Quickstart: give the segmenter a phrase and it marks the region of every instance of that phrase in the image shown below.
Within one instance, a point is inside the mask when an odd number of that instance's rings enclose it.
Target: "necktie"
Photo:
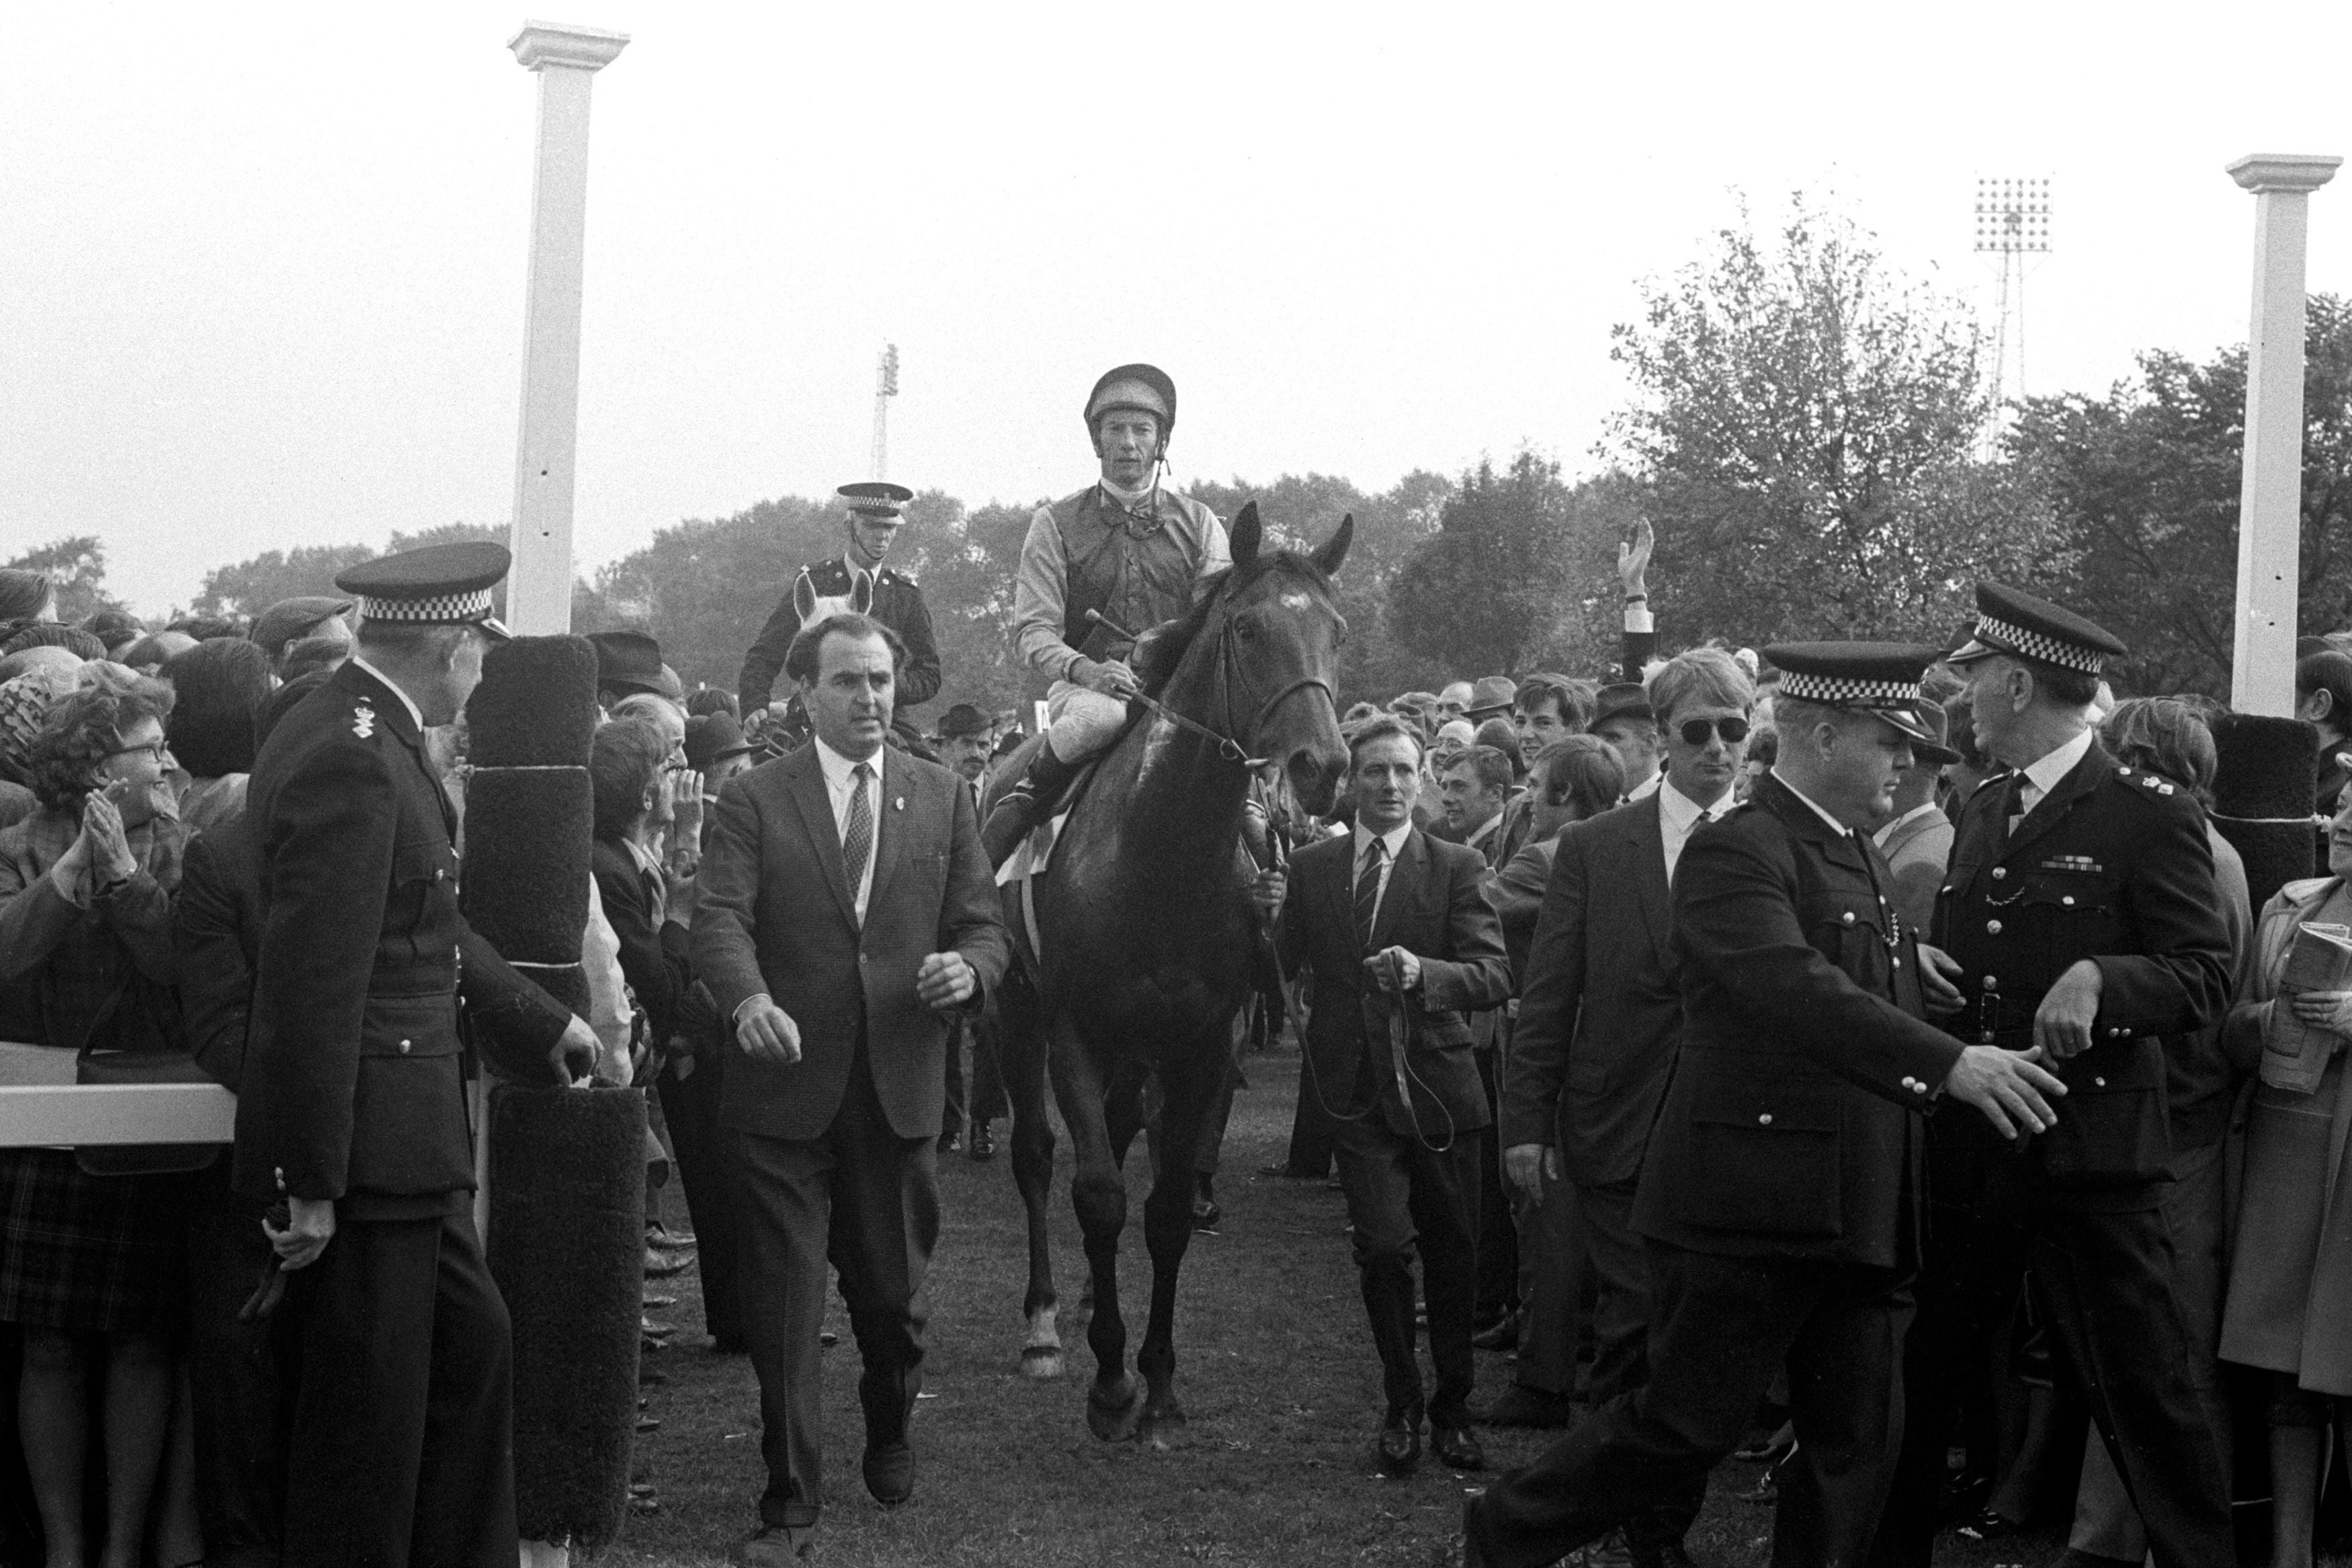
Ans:
[[[1354,892],[1355,915],[1360,946],[1368,950],[1371,945],[1374,918],[1379,899],[1381,868],[1387,856],[1384,840],[1373,838],[1363,856]]]
[[[873,817],[866,787],[874,772],[870,765],[860,761],[853,770],[854,787],[843,853],[847,889],[855,903],[873,842]]]

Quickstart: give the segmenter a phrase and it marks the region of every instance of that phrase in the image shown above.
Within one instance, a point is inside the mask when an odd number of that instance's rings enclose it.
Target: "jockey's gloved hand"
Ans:
[[[1130,666],[1124,661],[1099,662],[1081,656],[1071,666],[1067,676],[1074,684],[1111,697],[1125,699],[1141,693],[1140,684]]]

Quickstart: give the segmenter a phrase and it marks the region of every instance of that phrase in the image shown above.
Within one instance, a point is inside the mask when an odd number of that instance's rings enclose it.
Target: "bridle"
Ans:
[[[1138,692],[1131,699],[1176,727],[1213,743],[1218,754],[1254,773],[1271,759],[1252,757],[1235,737],[1233,704],[1238,661],[1230,607],[1220,607],[1216,683],[1223,728],[1216,728],[1177,711],[1154,697]],[[1281,704],[1302,690],[1319,689],[1336,711],[1336,695],[1328,680],[1311,674],[1291,679],[1257,706],[1247,730],[1239,731],[1255,738],[1264,723]],[[1086,618],[1131,643],[1139,639],[1091,609]]]

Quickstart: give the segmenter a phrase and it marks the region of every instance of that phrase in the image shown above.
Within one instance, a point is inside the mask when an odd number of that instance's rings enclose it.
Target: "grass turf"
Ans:
[[[1424,1465],[1404,1479],[1380,1478],[1370,1458],[1381,1388],[1349,1255],[1341,1195],[1322,1183],[1252,1179],[1256,1168],[1281,1156],[1290,1124],[1298,1059],[1284,1054],[1247,1059],[1252,1087],[1237,1094],[1216,1192],[1226,1212],[1216,1235],[1196,1236],[1184,1266],[1177,1318],[1178,1389],[1191,1419],[1191,1446],[1167,1454],[1099,1443],[1087,1432],[1081,1406],[1094,1367],[1076,1308],[1084,1262],[1068,1199],[1068,1145],[1059,1144],[1052,1211],[1067,1370],[1060,1381],[1030,1383],[1017,1370],[1026,1270],[1024,1219],[1006,1156],[977,1166],[960,1154],[940,1157],[944,1228],[930,1271],[926,1390],[912,1429],[918,1466],[913,1500],[887,1511],[867,1498],[857,1472],[863,1429],[856,1404],[856,1351],[836,1296],[827,1320],[843,1342],[824,1355],[826,1504],[817,1558],[827,1564],[1019,1564],[1023,1568],[1213,1563],[1290,1568],[1457,1563],[1460,1504],[1480,1479]],[[661,1512],[634,1519],[599,1563],[625,1568],[698,1568],[727,1563],[756,1524],[761,1469],[756,1384],[745,1357],[713,1355],[701,1331],[698,1270],[648,1285],[679,1304],[648,1315],[677,1326],[675,1347],[646,1358],[667,1380],[646,1390],[661,1429],[638,1438],[636,1474],[657,1484]],[[1758,1468],[1727,1462],[1689,1545],[1706,1568],[1760,1568],[1769,1559],[1770,1509],[1739,1500]],[[1937,1548],[1938,1568],[2040,1567],[2063,1548],[2056,1527],[1986,1547],[1948,1537]],[[1140,1238],[1140,1192],[1131,1192],[1120,1273],[1132,1354],[1140,1339],[1150,1273]],[[1482,1432],[1494,1466],[1523,1464],[1554,1434]],[[1511,1375],[1504,1356],[1479,1355],[1478,1398],[1499,1393]]]

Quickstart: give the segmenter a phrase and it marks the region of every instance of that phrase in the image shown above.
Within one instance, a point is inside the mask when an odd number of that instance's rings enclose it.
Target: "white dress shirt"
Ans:
[[[1386,846],[1380,871],[1379,883],[1372,913],[1372,924],[1376,926],[1379,909],[1402,845],[1413,829],[1409,818],[1403,824],[1378,836]],[[1359,822],[1353,830],[1348,884],[1351,904],[1356,883],[1362,871],[1364,857],[1375,835]]]
[[[2095,731],[2086,728],[2072,740],[2046,754],[2024,768],[2018,800],[2019,816],[2029,813],[2053,789],[2084,759],[2095,738]]]
[[[1712,806],[1702,806],[1670,783],[1657,791],[1661,831],[1667,880],[1670,885],[1681,854],[1700,821],[1718,821],[1736,804],[1733,792],[1728,788]]]
[[[845,844],[849,827],[852,793],[859,785],[854,771],[857,762],[838,753],[820,738],[814,742],[823,778],[831,802],[839,841]],[[881,818],[884,758],[888,748],[885,747],[865,760],[875,775],[866,784],[872,836],[857,885],[852,891],[856,921],[862,928],[872,887],[878,846]]]

